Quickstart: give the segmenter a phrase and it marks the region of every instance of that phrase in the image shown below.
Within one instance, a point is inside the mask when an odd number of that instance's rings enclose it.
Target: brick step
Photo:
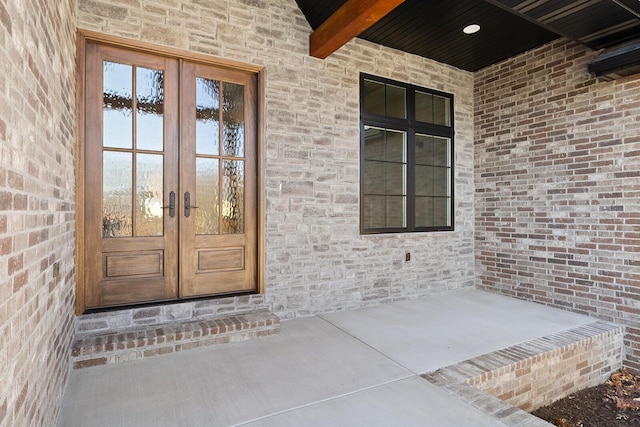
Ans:
[[[78,369],[145,358],[213,345],[246,340],[266,336],[279,334],[280,319],[268,310],[259,310],[254,312],[210,319],[131,327],[117,331],[104,331],[76,334],[72,347],[71,363],[73,369]]]
[[[589,323],[463,361],[421,376],[431,383],[455,395],[464,401],[510,426],[518,427],[549,426],[546,422],[533,416],[529,412],[583,389],[603,383],[614,372],[622,367],[624,327],[603,321]]]

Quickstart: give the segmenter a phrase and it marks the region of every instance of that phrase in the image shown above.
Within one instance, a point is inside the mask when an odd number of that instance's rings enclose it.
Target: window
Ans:
[[[361,73],[360,82],[361,130],[361,228],[362,234],[405,232],[440,231],[453,230],[453,95]]]

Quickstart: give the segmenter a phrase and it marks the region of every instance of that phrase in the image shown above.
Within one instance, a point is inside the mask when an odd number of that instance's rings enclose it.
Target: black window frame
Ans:
[[[360,234],[367,234],[404,233],[450,231],[455,231],[455,162],[454,95],[452,94],[390,79],[360,72],[359,86],[360,90],[359,98],[360,104]],[[381,228],[365,228],[364,213],[365,151],[365,126],[378,127],[395,131],[406,132],[407,144],[406,198],[405,227]],[[450,194],[449,219],[450,225],[444,226],[415,227],[416,175],[415,137],[416,133],[435,137],[450,138],[450,172],[449,180]],[[378,114],[364,112],[364,89],[365,79],[406,89],[406,119],[402,119]],[[415,92],[430,94],[449,99],[449,110],[450,126],[440,125],[417,121],[415,117],[416,108],[415,103]]]

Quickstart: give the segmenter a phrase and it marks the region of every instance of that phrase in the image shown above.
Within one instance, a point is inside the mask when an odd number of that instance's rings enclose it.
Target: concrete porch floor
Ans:
[[[71,371],[57,426],[251,426],[502,426],[506,424],[420,377],[425,373],[517,344],[580,326],[596,323],[596,319],[477,290],[469,290],[411,301],[282,322],[280,335],[243,342],[215,346],[124,363]],[[546,425],[534,418],[517,425]]]

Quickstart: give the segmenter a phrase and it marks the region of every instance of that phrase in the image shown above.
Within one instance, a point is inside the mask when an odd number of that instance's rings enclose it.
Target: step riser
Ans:
[[[507,425],[517,427],[549,426],[549,424],[524,411],[531,411],[575,392],[604,382],[610,374],[622,368],[624,327],[598,321],[487,354],[422,375],[428,381],[456,395],[461,399],[486,413],[499,419]]]
[[[73,370],[146,358],[215,345],[248,340],[278,334],[280,326],[280,319],[266,309],[255,312],[214,319],[151,326],[119,331],[96,332],[85,334],[78,334],[73,344],[71,361]]]

